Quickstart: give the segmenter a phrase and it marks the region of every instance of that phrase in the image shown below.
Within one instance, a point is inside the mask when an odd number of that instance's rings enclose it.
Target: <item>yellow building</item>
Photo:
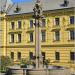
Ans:
[[[62,0],[56,0],[58,1],[52,0],[47,0],[47,1],[43,3],[43,8],[44,12],[43,13],[45,17],[42,21],[41,34],[41,50],[44,57],[44,59],[50,59],[50,64],[53,65],[65,66],[68,67],[75,68],[75,51],[74,44],[75,40],[74,31],[75,27],[74,22],[74,16],[75,16],[74,12],[75,6],[73,6],[74,1],[68,0],[68,4],[64,6]],[[0,53],[4,53],[2,55],[8,56],[14,60],[15,61],[22,59],[20,58],[25,58],[32,59],[32,58],[35,54],[35,28],[33,24],[34,24],[34,19],[32,18],[34,3],[20,3],[18,4],[13,4],[7,11],[0,14],[2,31],[1,34],[2,38],[0,38],[0,39],[2,42],[0,49]]]

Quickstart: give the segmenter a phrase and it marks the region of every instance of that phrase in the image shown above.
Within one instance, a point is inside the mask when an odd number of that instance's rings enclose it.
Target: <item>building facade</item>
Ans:
[[[74,2],[69,2],[69,3],[66,7],[62,7],[62,5],[60,5],[64,2],[60,0],[56,1],[58,2],[54,2],[53,7],[49,0],[49,3],[44,2],[44,7],[43,7],[44,12],[43,13],[45,17],[44,19],[43,17],[41,24],[42,22],[41,31],[41,48],[42,54],[44,57],[44,59],[50,59],[50,65],[54,65],[61,66],[70,67],[75,69],[75,50],[74,46],[75,38],[74,32],[75,34],[74,28],[75,30],[74,15],[75,17],[74,10],[75,8],[72,3]],[[0,39],[2,42],[0,49],[1,54],[5,56],[8,56],[15,61],[22,59],[22,58],[27,59],[32,59],[35,54],[35,34],[34,19],[32,17],[33,13],[33,9],[34,3],[29,3],[27,4],[23,3],[21,4],[15,4],[11,6],[12,7],[7,10],[7,13],[4,13],[4,12],[0,14],[1,20],[1,24],[2,30],[1,34],[2,38]]]

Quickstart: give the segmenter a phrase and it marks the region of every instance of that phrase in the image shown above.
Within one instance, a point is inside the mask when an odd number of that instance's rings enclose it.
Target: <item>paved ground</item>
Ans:
[[[5,75],[5,73],[0,73],[0,75]],[[74,75],[75,75],[75,74],[71,74]]]
[[[0,75],[5,75],[5,73],[0,73]]]

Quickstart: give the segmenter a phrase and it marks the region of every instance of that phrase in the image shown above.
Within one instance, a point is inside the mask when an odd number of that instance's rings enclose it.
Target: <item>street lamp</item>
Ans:
[[[41,0],[37,0],[34,7],[33,11],[34,11],[33,17],[35,20],[35,24],[34,22],[35,28],[35,50],[36,64],[36,69],[39,68],[43,68],[43,60],[41,52],[41,28],[40,30],[41,25],[40,21],[41,21],[43,17],[42,11],[42,7],[40,1]]]

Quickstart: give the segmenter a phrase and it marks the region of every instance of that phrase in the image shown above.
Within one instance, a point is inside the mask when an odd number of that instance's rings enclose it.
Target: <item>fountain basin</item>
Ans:
[[[27,75],[71,75],[70,70],[68,69],[34,69],[30,70],[27,70]]]
[[[71,75],[71,73],[70,69],[66,68],[59,68],[49,67],[51,68],[43,69],[39,69],[41,68],[37,69],[25,68],[9,68],[9,72],[7,73],[11,73],[8,75]]]

